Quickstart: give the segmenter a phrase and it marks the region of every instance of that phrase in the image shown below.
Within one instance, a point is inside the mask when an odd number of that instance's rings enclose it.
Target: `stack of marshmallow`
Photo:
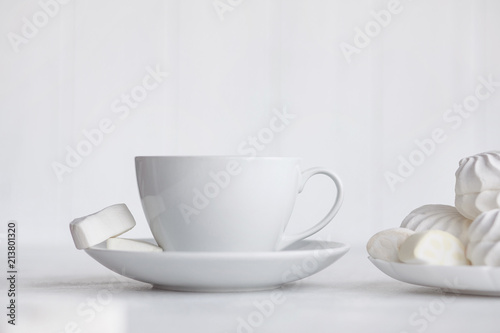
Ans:
[[[371,257],[388,261],[416,264],[449,265],[477,265],[500,266],[500,151],[482,153],[462,159],[456,172],[455,201],[455,207],[444,205],[426,205],[412,211],[402,222],[400,228],[396,228],[382,231],[374,235],[367,244],[367,250]]]
[[[70,229],[75,245],[77,249],[85,249],[106,241],[106,248],[113,250],[151,252],[161,252],[161,248],[147,242],[121,238],[117,237],[133,228],[136,224],[135,220],[125,204],[117,204],[106,208],[96,213],[73,220],[70,224]]]

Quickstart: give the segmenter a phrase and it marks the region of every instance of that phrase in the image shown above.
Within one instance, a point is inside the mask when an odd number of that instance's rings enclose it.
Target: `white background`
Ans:
[[[137,193],[133,157],[137,155],[235,155],[240,144],[269,124],[273,109],[285,108],[297,117],[259,154],[266,156],[295,156],[303,158],[303,167],[324,166],[333,169],[343,180],[346,192],[344,205],[334,222],[316,236],[355,244],[365,242],[374,231],[397,226],[408,212],[425,203],[454,204],[454,173],[461,157],[500,147],[500,88],[455,129],[442,118],[449,108],[474,94],[480,76],[500,81],[499,1],[453,1],[401,0],[399,13],[391,16],[390,22],[348,61],[340,49],[343,42],[355,46],[356,28],[364,29],[374,18],[371,11],[387,10],[388,1],[260,0],[228,1],[234,5],[220,18],[210,0],[69,1],[21,44],[11,43],[12,35],[22,36],[22,27],[42,10],[38,1],[0,0],[0,153],[0,221],[18,220],[20,243],[56,243],[72,245],[68,224],[74,218],[94,212],[114,203],[126,202],[137,221],[137,227],[128,234],[131,238],[150,236]],[[316,176],[300,196],[289,229],[301,230],[315,222],[326,212],[334,194],[331,184]],[[442,128],[447,136],[411,175],[391,189],[384,177],[385,172],[397,172],[399,155],[407,158],[417,147],[414,141],[428,139],[435,128]],[[74,148],[85,139],[82,131],[95,129],[103,118],[109,118],[115,127],[71,173],[65,173],[60,181],[53,169],[53,162],[65,163],[68,147]],[[112,103],[141,83],[148,69],[158,67],[170,75],[122,120],[112,109]]]

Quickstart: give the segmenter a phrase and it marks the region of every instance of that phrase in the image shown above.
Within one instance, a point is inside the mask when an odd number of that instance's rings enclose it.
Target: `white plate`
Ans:
[[[423,286],[440,288],[446,292],[477,295],[492,296],[500,296],[500,267],[474,266],[448,266],[426,265],[416,265],[392,262],[388,262],[383,260],[367,257],[373,264],[385,274],[397,280],[408,283]]]
[[[174,252],[170,251],[160,252],[137,252],[110,250],[105,248],[105,242],[85,250],[90,256],[106,267],[119,274],[140,281],[149,283],[158,288],[181,291],[221,292],[263,290],[276,288],[285,283],[299,280],[319,272],[333,263],[349,251],[349,246],[341,243],[309,240],[298,242],[285,250],[274,252]],[[147,239],[150,243],[157,244],[151,239]]]

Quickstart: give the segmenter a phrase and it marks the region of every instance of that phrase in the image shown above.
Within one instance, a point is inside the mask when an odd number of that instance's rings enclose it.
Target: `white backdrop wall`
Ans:
[[[55,242],[72,246],[68,225],[73,218],[88,214],[121,201],[129,206],[139,225],[127,235],[146,238],[150,235],[140,204],[136,186],[133,157],[137,155],[238,155],[250,136],[258,135],[278,110],[293,115],[288,125],[258,152],[262,156],[301,156],[304,168],[318,165],[333,168],[343,180],[346,191],[344,206],[332,224],[316,236],[353,243],[366,241],[371,234],[383,228],[396,227],[410,210],[425,203],[454,203],[454,172],[461,157],[500,147],[500,86],[481,81],[500,81],[500,1],[474,1],[274,0],[161,0],[130,1],[60,0],[22,1],[0,0],[0,126],[2,161],[0,168],[0,221],[16,220],[20,223],[19,240],[26,243]],[[313,179],[299,198],[290,225],[291,231],[303,229],[318,220],[326,211],[334,195],[331,184],[318,177]],[[420,164],[405,171],[401,159]],[[427,155],[418,152],[417,141],[427,149]],[[470,111],[456,112],[465,102]],[[78,159],[71,150],[86,154]],[[439,143],[430,144],[433,132]],[[474,97],[480,84],[481,99]],[[386,180],[391,171],[393,185]]]

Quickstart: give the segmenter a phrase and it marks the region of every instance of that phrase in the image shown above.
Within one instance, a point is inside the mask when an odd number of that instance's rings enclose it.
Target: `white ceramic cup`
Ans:
[[[140,156],[135,158],[137,181],[142,204],[151,231],[158,244],[166,251],[273,251],[278,250],[318,232],[332,220],[342,204],[343,194],[341,182],[333,172],[320,168],[312,168],[301,172],[298,158],[268,157],[193,156]],[[284,232],[291,215],[296,198],[310,177],[317,174],[322,174],[331,178],[336,186],[337,194],[330,210],[322,220],[307,230],[298,234],[289,235]]]

